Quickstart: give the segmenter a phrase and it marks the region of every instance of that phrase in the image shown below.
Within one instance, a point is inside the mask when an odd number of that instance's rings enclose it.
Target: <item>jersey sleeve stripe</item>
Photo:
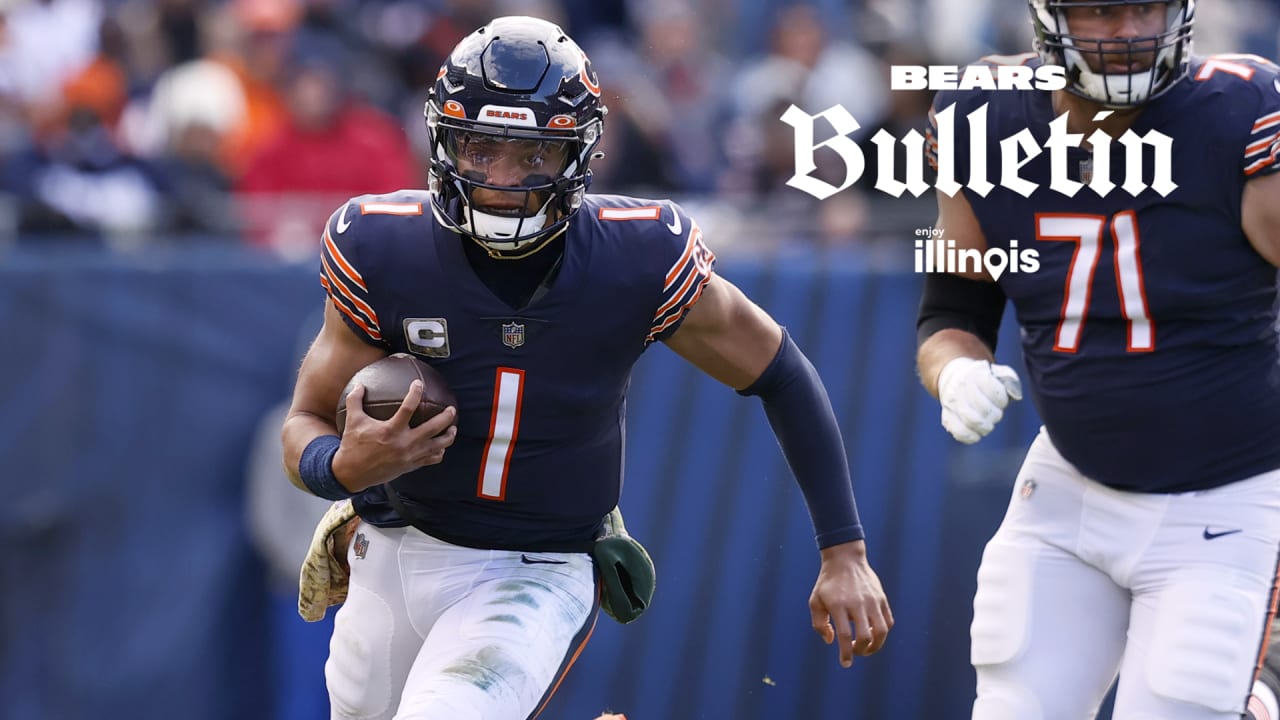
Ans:
[[[367,292],[367,288],[360,273],[348,262],[332,239],[327,226],[323,235],[323,244],[325,253],[332,258],[334,263],[354,285]]]
[[[655,314],[655,322],[673,308],[677,306],[682,298],[685,297],[691,287],[699,278],[698,273],[691,272],[686,275],[684,280],[677,291],[671,294],[668,299],[663,305],[659,307]]]
[[[1263,116],[1257,120],[1252,129],[1252,132],[1255,133],[1268,128],[1280,125],[1280,110]]]
[[[1255,155],[1268,150],[1273,143],[1280,139],[1280,133],[1276,133],[1268,136],[1249,145],[1245,150],[1245,157],[1247,158],[1252,155]]]
[[[664,291],[669,289],[684,272],[693,259],[697,248],[701,240],[701,232],[697,225],[691,225],[685,248],[681,255],[666,274],[664,281]]]
[[[358,313],[368,321],[371,326],[377,329],[378,325],[376,311],[346,286],[339,277],[335,276],[327,260],[322,257],[322,264],[325,274],[328,278],[332,289],[331,294],[335,291],[342,296],[342,300],[354,311]]]
[[[665,300],[656,311],[646,342],[652,342],[665,330],[680,320],[699,298],[706,284],[711,278],[715,255],[703,244],[701,230],[694,225],[691,230],[690,241],[685,252],[668,275],[668,282],[664,288]],[[672,286],[677,288],[671,293]]]
[[[702,278],[689,300],[682,305],[680,312],[671,313],[661,322],[652,327],[650,332],[646,339],[646,342],[651,342],[657,338],[662,332],[683,317],[684,311],[696,304],[710,278],[709,275]]]
[[[1253,163],[1245,168],[1244,173],[1247,176],[1252,175],[1274,164],[1276,158],[1273,154],[1272,156],[1266,157]]]
[[[338,299],[335,295],[329,282],[326,276],[321,274],[321,283],[328,293],[335,307],[349,318],[353,323],[367,334],[372,339],[381,341],[382,337],[378,329],[369,327],[364,320],[356,315],[342,303]]]

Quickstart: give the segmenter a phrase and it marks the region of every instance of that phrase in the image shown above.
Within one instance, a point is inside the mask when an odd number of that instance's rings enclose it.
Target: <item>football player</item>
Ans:
[[[283,434],[286,464],[298,486],[327,499],[351,498],[363,525],[349,553],[350,587],[337,619],[326,672],[334,718],[528,718],[539,713],[590,635],[597,615],[597,579],[588,550],[620,494],[626,393],[633,364],[657,341],[743,395],[758,396],[810,509],[822,562],[809,604],[814,628],[827,642],[837,641],[841,665],[880,649],[893,622],[880,582],[869,565],[842,441],[826,392],[811,364],[782,327],[713,270],[714,257],[695,221],[672,201],[588,194],[589,167],[606,126],[599,80],[586,55],[556,25],[529,17],[494,19],[461,41],[441,68],[424,110],[432,157],[428,189],[358,197],[336,209],[324,230],[321,281],[328,293],[325,324],[302,365]],[[410,352],[441,370],[458,399],[457,406],[412,429],[406,422],[422,391],[415,384],[396,418],[380,423],[362,412],[360,388],[349,394],[345,434],[335,435],[335,405],[347,380],[362,367],[392,352]]]
[[[1024,131],[1045,148],[1051,122],[1063,115],[1079,146],[1022,154],[1001,173],[1040,182],[1028,197],[1006,187],[937,194],[940,229],[961,248],[1009,250],[1014,240],[1039,251],[1039,272],[939,274],[926,277],[918,325],[918,366],[925,387],[941,401],[943,426],[960,442],[973,444],[992,430],[1010,401],[1021,398],[1020,380],[993,356],[1006,298],[1016,311],[1032,398],[1044,423],[1016,479],[1006,516],[985,550],[980,566],[971,633],[971,660],[977,672],[976,720],[1077,720],[1092,716],[1118,673],[1114,717],[1129,720],[1226,720],[1243,714],[1271,609],[1280,538],[1280,374],[1275,327],[1276,267],[1280,262],[1280,83],[1276,66],[1256,56],[1191,56],[1194,0],[1030,0],[1039,54],[989,59],[993,63],[1066,68],[1066,90],[952,91],[940,92],[933,108],[964,118],[985,107],[988,137],[1005,138]],[[1176,189],[1119,185],[1131,143],[1121,139],[1159,134],[1172,138],[1170,176]],[[965,123],[955,134],[958,180],[975,177]],[[1050,181],[1052,163],[1065,159],[1068,184]],[[1152,181],[1152,148],[1145,148],[1145,181]],[[992,142],[985,167],[1002,168]],[[1090,182],[1107,171],[1117,187]]]

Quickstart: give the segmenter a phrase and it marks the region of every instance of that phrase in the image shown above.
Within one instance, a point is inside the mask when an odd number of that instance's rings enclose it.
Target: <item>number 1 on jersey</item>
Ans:
[[[505,497],[506,482],[517,437],[521,411],[525,372],[515,368],[499,367],[497,371],[489,433],[482,456],[477,493],[480,498],[502,501]]]
[[[1061,312],[1054,347],[1054,351],[1074,353],[1078,350],[1080,335],[1089,307],[1094,273],[1100,254],[1103,228],[1108,224],[1105,216],[1097,215],[1044,213],[1036,215],[1037,240],[1076,242],[1078,246],[1068,269]],[[1132,210],[1119,213],[1112,218],[1110,229],[1115,246],[1114,263],[1121,310],[1128,324],[1127,350],[1131,352],[1148,352],[1154,349],[1154,331],[1146,298],[1139,249],[1139,235],[1136,214]]]

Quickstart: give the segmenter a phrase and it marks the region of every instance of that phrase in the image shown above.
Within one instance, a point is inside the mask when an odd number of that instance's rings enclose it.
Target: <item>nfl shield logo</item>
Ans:
[[[1093,176],[1093,163],[1091,158],[1080,161],[1079,165],[1080,175],[1080,183],[1087,184],[1091,183]]]
[[[517,348],[523,345],[525,341],[525,325],[521,323],[502,323],[502,337],[504,345],[513,348]]]

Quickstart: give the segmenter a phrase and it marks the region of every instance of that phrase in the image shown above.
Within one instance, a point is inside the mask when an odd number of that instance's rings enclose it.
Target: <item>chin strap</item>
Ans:
[[[479,238],[472,236],[468,236],[481,247],[491,258],[501,260],[517,260],[525,258],[541,250],[567,230],[567,224],[557,230],[548,234],[543,238],[535,241],[531,244],[523,246],[518,252],[514,250],[508,251],[498,250]]]

